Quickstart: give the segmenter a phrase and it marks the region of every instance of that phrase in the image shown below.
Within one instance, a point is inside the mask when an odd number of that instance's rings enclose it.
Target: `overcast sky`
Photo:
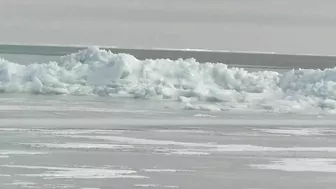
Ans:
[[[164,48],[187,48],[250,51],[260,51],[286,53],[331,54],[336,55],[336,0],[330,0],[117,0],[0,0],[0,43],[53,44],[102,45],[126,47],[149,48],[155,47]]]

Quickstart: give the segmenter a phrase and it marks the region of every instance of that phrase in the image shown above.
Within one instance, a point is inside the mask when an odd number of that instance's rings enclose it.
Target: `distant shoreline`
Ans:
[[[157,48],[149,49],[133,48],[135,49],[127,48],[97,46],[101,49],[108,50],[114,53],[125,53],[130,54],[141,60],[148,59],[170,59],[175,60],[180,58],[185,59],[193,58],[202,63],[210,62],[213,63],[222,63],[230,65],[235,65],[259,67],[271,67],[283,69],[299,68],[318,69],[333,68],[336,64],[336,56],[309,55],[287,54],[281,54],[262,52],[241,52],[221,51],[217,51],[197,49],[163,49]],[[27,45],[5,44],[0,44],[0,54],[17,54],[30,55],[53,56],[61,56],[79,51],[87,48],[90,46],[78,46],[72,45],[68,46],[60,45]]]

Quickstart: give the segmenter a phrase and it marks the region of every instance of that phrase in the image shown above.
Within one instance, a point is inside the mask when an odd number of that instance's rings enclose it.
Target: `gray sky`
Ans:
[[[0,0],[0,43],[53,44],[102,45],[125,47],[149,48],[153,47],[166,48],[188,48],[247,51],[260,51],[286,53],[331,54],[336,55],[336,4],[336,0],[201,0],[92,0]]]

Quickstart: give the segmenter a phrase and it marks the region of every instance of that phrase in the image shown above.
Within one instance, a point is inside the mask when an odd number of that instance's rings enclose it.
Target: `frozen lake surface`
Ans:
[[[1,0],[0,6],[0,51],[0,81],[0,189],[32,189],[134,189],[138,188],[221,189],[330,189],[336,187],[336,115],[336,81],[335,56],[288,56],[288,54],[335,55],[336,12],[334,0],[319,1],[315,0],[248,0],[99,0],[93,1],[69,0]],[[70,47],[27,47],[22,44],[94,45],[115,46],[112,53],[96,48],[90,48],[79,52]],[[220,52],[176,50],[171,49],[201,49],[220,50]],[[146,50],[146,48],[171,48],[167,49]],[[20,44],[22,46],[11,46],[5,44]]]

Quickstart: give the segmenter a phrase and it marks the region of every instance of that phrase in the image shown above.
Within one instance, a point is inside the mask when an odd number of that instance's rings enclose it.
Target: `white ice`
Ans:
[[[92,95],[163,100],[172,100],[181,102],[186,109],[194,109],[215,111],[228,110],[254,110],[278,112],[291,112],[308,113],[325,112],[334,113],[336,108],[336,68],[321,70],[293,70],[282,73],[271,71],[264,71],[250,72],[242,68],[229,68],[224,64],[211,63],[201,64],[192,59],[184,60],[180,59],[175,61],[166,59],[148,60],[138,60],[130,54],[116,54],[93,47],[74,54],[67,55],[58,62],[51,62],[43,64],[37,64],[21,65],[4,60],[0,60],[0,90],[7,93],[30,93],[82,95]],[[77,107],[75,111],[85,111],[108,112],[116,110],[92,108],[87,110],[83,107]],[[0,109],[24,109],[26,107],[0,106]],[[36,107],[40,109],[53,110],[46,107]]]

